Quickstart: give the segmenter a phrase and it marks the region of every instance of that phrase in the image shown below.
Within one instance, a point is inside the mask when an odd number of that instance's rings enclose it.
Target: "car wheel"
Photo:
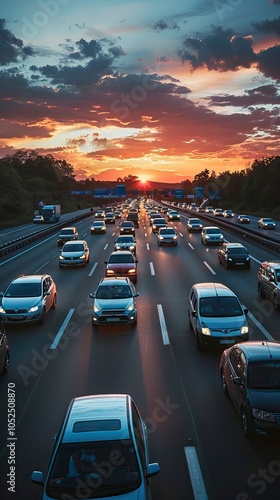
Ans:
[[[2,375],[8,372],[10,362],[10,358],[8,350],[6,353],[4,365],[0,373]]]
[[[253,433],[252,426],[250,423],[247,410],[243,407],[241,409],[241,419],[242,429],[244,434],[247,439],[251,439],[253,437]]]
[[[261,298],[265,298],[265,295],[263,291],[260,283],[258,283],[258,293]]]
[[[222,264],[221,259],[218,255],[218,259],[220,266]]]
[[[56,308],[57,298],[57,294],[55,294],[54,297],[53,302],[51,308],[54,309]]]
[[[225,263],[225,268],[228,269],[229,267],[229,265],[227,261]]]
[[[196,346],[197,350],[201,352],[202,351],[204,350],[204,347],[199,336],[199,334],[196,330]]]
[[[46,310],[44,306],[40,320],[40,323],[43,324],[44,324],[45,320]]]
[[[228,395],[228,391],[227,384],[225,378],[225,376],[223,370],[221,372],[221,381],[223,393],[226,395]]]
[[[190,315],[188,312],[188,318],[189,326],[192,330],[193,329],[192,326]]]
[[[158,246],[161,246],[161,244],[158,240]]]
[[[134,322],[133,321],[133,326],[136,326],[137,324],[137,315]]]
[[[245,268],[250,269],[250,263],[246,265],[248,266]]]

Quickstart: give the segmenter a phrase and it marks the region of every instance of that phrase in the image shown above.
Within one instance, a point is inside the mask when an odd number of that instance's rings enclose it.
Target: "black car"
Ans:
[[[250,218],[246,215],[239,215],[237,218],[238,223],[243,224],[250,224]]]
[[[8,340],[6,334],[4,325],[2,320],[0,318],[0,373],[1,375],[7,372],[9,368],[10,356],[9,351]]]
[[[239,243],[223,243],[218,252],[218,257],[219,263],[225,265],[226,269],[231,268],[237,268],[237,267],[249,269],[250,267],[250,257],[246,247]]]
[[[230,396],[241,418],[241,422],[244,435],[249,439],[258,436],[274,436],[280,437],[280,343],[276,342],[260,341],[249,341],[245,343],[239,343],[225,350],[222,354],[220,362],[220,373],[223,392]]]
[[[121,223],[120,230],[120,234],[130,234],[135,235],[135,227],[133,223],[134,222],[128,221],[124,221]]]

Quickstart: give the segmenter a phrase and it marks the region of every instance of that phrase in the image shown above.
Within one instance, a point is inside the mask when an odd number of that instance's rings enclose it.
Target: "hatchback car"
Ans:
[[[246,317],[248,310],[242,306],[239,300],[232,290],[220,283],[213,283],[198,283],[193,285],[190,291],[188,302],[188,313],[189,325],[195,334],[197,347],[198,350],[203,350],[206,345],[217,344],[233,344],[239,341],[248,340],[249,330]]]
[[[133,235],[126,235],[122,236],[120,235],[115,242],[114,246],[114,250],[116,251],[123,250],[128,250],[134,254],[135,256],[136,254],[136,241]]]
[[[180,218],[180,214],[175,210],[169,210],[167,213],[168,220],[171,221],[178,220],[179,222]]]
[[[146,426],[133,399],[128,394],[101,394],[74,398],[68,408],[55,442],[45,479],[41,471],[32,471],[31,480],[43,487],[42,500],[70,498],[73,500],[83,498],[92,499],[147,500],[151,500],[151,491],[149,479],[160,471],[159,463],[149,463],[148,434]],[[80,463],[75,467],[75,461]]]
[[[90,229],[90,233],[93,235],[94,234],[105,234],[107,229],[104,220],[94,220],[91,225]]]
[[[0,307],[0,316],[4,323],[24,323],[39,322],[43,323],[46,313],[51,309],[56,308],[57,294],[56,285],[51,276],[46,274],[41,275],[22,275],[13,280],[7,288],[5,292],[0,293],[1,302]]]
[[[246,343],[237,344],[225,350],[222,354],[220,362],[220,373],[223,392],[230,396],[241,418],[241,422],[244,435],[249,439],[255,436],[271,436],[280,437],[280,344],[276,342],[260,341],[250,341]]]
[[[60,247],[66,242],[72,240],[77,240],[78,238],[78,232],[75,226],[71,227],[66,227],[62,229],[61,230],[58,236],[58,246]]]
[[[133,223],[134,222],[128,221],[122,221],[121,225],[120,226],[120,234],[131,234],[135,235],[135,227]]]
[[[246,247],[239,243],[223,243],[221,247],[218,251],[218,259],[219,263],[225,265],[226,269],[239,267],[249,269],[250,267],[250,257]]]
[[[108,277],[117,277],[117,276],[130,278],[133,282],[137,283],[137,265],[138,261],[135,257],[130,251],[126,250],[112,252],[109,257],[108,261],[103,261],[106,265],[105,275]]]
[[[89,262],[90,257],[90,253],[88,245],[85,240],[78,240],[74,241],[70,241],[65,243],[60,251],[59,260],[59,268],[74,267],[76,266],[81,267],[85,267]]]
[[[276,310],[280,310],[280,261],[266,261],[261,264],[258,273],[258,290],[259,296],[263,298],[267,297],[272,301]]]
[[[242,214],[237,217],[237,219],[238,223],[243,224],[250,224],[250,218],[246,215],[242,215]]]
[[[173,227],[163,227],[158,230],[157,237],[159,247],[160,246],[166,245],[170,245],[177,246],[178,242],[178,236]]]
[[[95,292],[89,295],[93,298],[92,315],[92,323],[93,327],[100,325],[117,324],[137,324],[137,311],[135,298],[139,295],[130,279],[128,278],[103,278],[100,282]]]
[[[201,232],[201,242],[205,244],[205,245],[214,244],[219,244],[221,245],[224,241],[224,237],[222,232],[218,227],[214,226],[208,226],[203,228]]]
[[[203,225],[200,219],[198,218],[189,218],[187,222],[187,228],[188,232],[201,232]]]
[[[276,223],[272,220],[274,219],[268,218],[262,218],[258,220],[258,227],[264,229],[275,229],[276,225]]]
[[[1,375],[6,374],[9,368],[10,358],[10,356],[8,342],[7,336],[5,330],[4,324],[2,320],[0,318],[0,373]]]

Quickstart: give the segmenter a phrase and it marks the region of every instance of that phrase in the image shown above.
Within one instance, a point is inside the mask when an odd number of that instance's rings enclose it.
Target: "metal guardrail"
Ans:
[[[0,245],[0,258],[19,249],[35,241],[55,232],[56,232],[67,225],[72,225],[73,223],[88,217],[92,216],[92,212],[87,212],[71,218],[65,221],[53,224],[52,223],[46,228],[35,231],[26,235]]]

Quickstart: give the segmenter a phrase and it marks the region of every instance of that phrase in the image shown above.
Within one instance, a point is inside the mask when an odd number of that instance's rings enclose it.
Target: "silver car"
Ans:
[[[60,251],[59,260],[59,268],[74,267],[85,267],[89,263],[90,253],[88,245],[85,240],[77,240],[75,241],[70,241],[65,243]]]
[[[248,312],[246,308],[242,306],[239,300],[232,290],[220,283],[213,283],[198,283],[193,285],[190,291],[188,302],[188,315],[189,325],[195,334],[197,347],[198,350],[203,350],[206,345],[216,344],[221,345],[234,343],[248,340],[249,330],[246,316]]]
[[[224,237],[222,232],[218,227],[214,226],[206,226],[208,227],[203,227],[201,233],[201,242],[205,244],[205,245],[214,244],[219,244],[221,245],[224,241]]]
[[[166,245],[170,245],[177,246],[178,240],[178,236],[176,232],[173,227],[164,227],[160,228],[157,234],[158,245],[161,246]]]
[[[55,283],[50,275],[45,274],[43,275],[22,275],[13,280],[6,290],[0,293],[1,302],[0,307],[0,316],[4,323],[26,323],[39,322],[43,323],[46,313],[51,309],[56,308],[57,296],[57,292]]]
[[[120,235],[115,242],[114,247],[115,251],[122,250],[128,250],[134,254],[135,256],[136,254],[136,241],[133,235]]]
[[[100,325],[113,325],[137,323],[137,311],[135,299],[140,294],[136,291],[132,282],[127,278],[104,278],[100,281],[95,293],[90,293],[90,297],[93,298],[92,315],[92,323],[93,327]]]
[[[70,404],[56,438],[45,479],[42,471],[32,471],[31,480],[43,488],[42,500],[70,498],[76,500],[83,498],[91,499],[146,500],[151,500],[150,478],[160,471],[159,463],[149,463],[148,436],[147,428],[132,397],[127,394],[101,394],[74,398]]]

